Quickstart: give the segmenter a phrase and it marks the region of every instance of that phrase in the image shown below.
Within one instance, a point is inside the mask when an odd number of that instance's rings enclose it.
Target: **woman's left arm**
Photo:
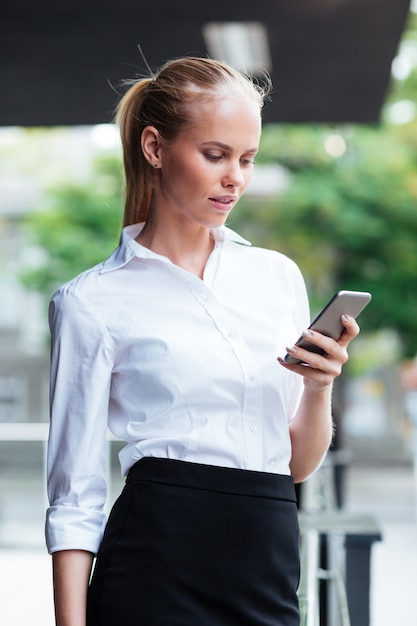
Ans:
[[[340,338],[336,341],[317,332],[306,330],[305,335],[309,342],[313,343],[325,350],[326,356],[322,356],[297,347],[290,348],[289,352],[301,359],[305,364],[291,365],[279,359],[280,363],[287,369],[303,376],[304,382],[304,391],[296,414],[290,423],[290,434],[292,445],[292,457],[290,465],[291,473],[296,483],[304,480],[317,468],[331,444],[333,429],[331,403],[332,387],[334,379],[339,376],[348,358],[347,348],[350,342],[359,332],[359,327],[353,318],[346,316],[342,316],[344,331]]]

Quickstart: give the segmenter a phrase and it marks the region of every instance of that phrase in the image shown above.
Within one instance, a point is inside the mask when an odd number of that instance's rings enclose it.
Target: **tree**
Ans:
[[[48,299],[56,287],[88,268],[103,260],[118,244],[118,234],[121,228],[121,192],[122,186],[119,160],[113,157],[99,158],[95,163],[92,179],[82,184],[68,183],[49,190],[44,200],[42,209],[29,215],[26,221],[26,228],[30,236],[46,253],[46,262],[39,267],[27,269],[21,276],[25,285],[44,294]]]

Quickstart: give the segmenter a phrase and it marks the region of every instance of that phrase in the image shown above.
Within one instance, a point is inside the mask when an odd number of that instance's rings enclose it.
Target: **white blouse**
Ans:
[[[216,244],[205,268],[203,281],[134,241],[142,225],[124,228],[120,245],[108,259],[62,286],[53,296],[50,307],[51,349],[51,420],[48,453],[48,491],[50,506],[47,511],[46,534],[48,550],[81,549],[97,553],[106,521],[103,507],[106,497],[106,428],[127,444],[119,454],[123,475],[142,456],[160,457],[288,475],[291,452],[288,424],[297,410],[303,387],[301,377],[283,369],[276,358],[285,354],[285,346],[295,341],[310,321],[305,285],[297,265],[280,253],[254,247],[225,226],[212,232]]]

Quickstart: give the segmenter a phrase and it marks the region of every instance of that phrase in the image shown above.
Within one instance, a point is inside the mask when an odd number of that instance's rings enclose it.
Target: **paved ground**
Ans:
[[[384,541],[374,545],[372,555],[371,626],[392,626],[396,624],[410,625],[417,624],[417,604],[415,600],[415,584],[417,564],[416,490],[412,466],[357,466],[353,464],[348,473],[346,487],[346,508],[353,511],[371,513],[380,521]],[[0,622],[1,626],[53,626],[52,590],[50,571],[50,559],[43,547],[43,520],[44,498],[42,487],[42,471],[33,467],[28,473],[3,471],[0,489],[0,586],[1,591]]]

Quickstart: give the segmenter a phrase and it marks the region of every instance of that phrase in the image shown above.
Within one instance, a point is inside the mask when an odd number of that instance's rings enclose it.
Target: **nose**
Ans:
[[[223,176],[223,186],[228,187],[242,187],[245,183],[245,178],[240,162],[233,161],[229,161]]]

